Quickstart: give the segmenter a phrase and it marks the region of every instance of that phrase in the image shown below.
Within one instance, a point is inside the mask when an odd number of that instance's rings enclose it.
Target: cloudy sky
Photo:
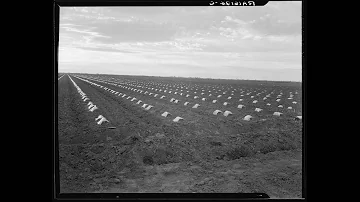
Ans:
[[[213,78],[246,79],[268,80],[301,81],[302,73],[302,49],[301,2],[282,2],[269,2],[266,6],[252,7],[232,7],[228,6],[210,7],[60,7],[59,52],[58,68],[60,72],[95,73],[130,75],[170,76]]]

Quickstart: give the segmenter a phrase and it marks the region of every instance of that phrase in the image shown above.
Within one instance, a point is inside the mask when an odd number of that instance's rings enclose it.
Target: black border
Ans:
[[[220,3],[227,2],[247,2],[250,0],[191,0],[193,1],[187,0],[53,0],[60,6],[88,6],[86,7],[93,6],[227,6]],[[263,6],[267,4],[269,0],[253,0],[257,6]],[[212,1],[213,5],[210,4]]]
[[[53,73],[52,71],[53,83],[53,90],[52,101],[53,99],[52,116],[53,122],[52,129],[52,142],[51,140],[52,148],[52,162],[51,160],[52,166],[52,200],[59,198],[58,193],[60,192],[59,181],[60,177],[59,168],[59,148],[57,136],[58,126],[57,118],[58,116],[58,79],[57,81],[58,75],[58,59],[59,25],[59,6],[54,1],[52,5],[53,14],[52,12],[53,17],[52,24],[52,67]],[[54,172],[55,169],[55,174]]]
[[[244,193],[183,193],[179,194],[173,193],[143,193],[139,194],[135,193],[118,193],[110,194],[94,193],[88,194],[84,193],[74,194],[71,193],[67,194],[60,194],[59,181],[55,181],[59,178],[58,151],[58,141],[55,137],[56,132],[58,129],[56,116],[58,116],[57,105],[58,83],[56,79],[58,71],[58,51],[59,29],[59,10],[61,6],[141,6],[209,6],[210,1],[198,0],[194,1],[176,0],[150,0],[148,1],[142,0],[71,0],[53,0],[52,10],[53,8],[52,35],[52,51],[53,91],[54,93],[52,98],[53,102],[52,112],[53,114],[52,140],[51,145],[55,144],[55,148],[52,146],[52,157],[56,156],[52,161],[52,200],[66,199],[115,199],[119,200],[128,199],[138,200],[142,199],[146,200],[189,199],[229,200],[246,199],[254,199],[252,200],[269,198],[268,194]],[[307,150],[306,152],[307,138],[305,134],[307,134],[307,49],[307,0],[302,0],[302,91],[303,101],[302,105],[303,109],[303,139],[302,144],[303,148],[302,163],[303,168],[302,189],[302,199],[285,199],[292,201],[307,200]],[[254,0],[258,6],[265,5],[269,0]],[[212,5],[215,6],[222,6],[220,5]],[[55,169],[55,175],[53,172]]]
[[[306,134],[308,134],[307,131],[307,120],[308,116],[307,115],[307,98],[308,94],[307,89],[307,0],[302,0],[302,97],[303,103],[302,101],[302,106],[303,112],[302,110],[303,122],[303,127],[302,132],[303,130],[302,149],[302,197],[306,199],[307,199],[307,144],[308,146],[307,138]]]

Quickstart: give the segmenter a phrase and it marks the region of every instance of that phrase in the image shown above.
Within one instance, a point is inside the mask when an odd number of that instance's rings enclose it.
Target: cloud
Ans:
[[[97,28],[93,29],[101,35],[108,37],[106,38],[96,38],[95,40],[102,43],[110,43],[133,42],[140,42],[149,41],[153,42],[158,41],[164,41],[171,40],[173,36],[176,32],[176,29],[170,24],[159,24],[147,22],[137,21],[132,21],[128,22],[124,21],[117,21],[114,20],[110,21],[104,21],[100,22],[98,21],[91,24],[93,26]]]
[[[293,22],[289,23],[284,20],[280,20],[276,18],[270,17],[264,17],[252,23],[251,27],[256,30],[266,35],[297,35],[301,34],[301,22]]]
[[[94,48],[90,47],[76,47],[84,50],[97,51],[112,52],[128,53],[137,53],[135,52],[123,50],[121,50],[110,48],[106,48],[98,47]]]
[[[82,34],[90,35],[96,37],[103,37],[107,38],[107,36],[102,35],[97,32],[90,31],[96,29],[96,27],[90,27],[80,26],[81,27],[83,28],[77,28],[79,27],[79,25],[67,24],[61,24],[60,27],[62,29],[64,29],[64,31],[73,32],[84,33]],[[74,28],[74,26],[78,26],[78,27]]]
[[[260,7],[140,7],[85,7],[61,9],[60,15],[59,59],[62,69],[71,69],[81,72],[128,74],[171,76],[191,76],[215,78],[231,78],[281,80],[301,79],[301,4],[281,2],[269,2],[266,6]]]

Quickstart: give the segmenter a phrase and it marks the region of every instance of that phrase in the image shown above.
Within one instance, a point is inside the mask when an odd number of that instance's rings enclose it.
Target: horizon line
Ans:
[[[91,74],[96,75],[96,74],[101,75],[105,75],[124,76],[137,76],[148,77],[152,77],[171,78],[176,78],[195,79],[202,79],[221,80],[225,80],[244,81],[255,81],[262,82],[260,81],[267,82],[289,82],[298,83],[302,83],[302,81],[281,80],[266,80],[260,79],[262,80],[252,79],[239,79],[221,78],[215,78],[197,77],[193,77],[175,76],[163,76],[145,75],[132,75],[120,74],[102,73],[90,73],[72,72],[59,72],[57,73],[68,74]]]

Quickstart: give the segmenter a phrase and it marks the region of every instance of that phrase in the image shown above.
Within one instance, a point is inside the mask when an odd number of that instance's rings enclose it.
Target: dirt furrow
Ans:
[[[60,191],[68,193],[71,192],[83,192],[87,190],[88,186],[87,182],[92,178],[90,172],[94,167],[87,161],[91,161],[91,153],[88,153],[91,147],[106,141],[101,134],[106,134],[106,128],[97,125],[94,119],[94,115],[86,109],[85,105],[75,87],[67,75],[66,75],[59,81],[58,92],[58,128],[59,152],[60,185]]]
[[[93,135],[102,131],[102,128],[99,128],[94,119],[93,121],[94,116],[88,111],[86,111],[85,103],[81,99],[81,97],[67,75],[59,81],[58,108],[58,135],[60,144],[74,144],[94,142],[95,141]]]
[[[78,84],[89,96],[99,107],[104,110],[104,114],[109,120],[111,124],[110,125],[117,128],[113,130],[116,131],[121,135],[125,137],[131,135],[138,134],[143,137],[153,134],[160,133],[164,133],[164,128],[173,128],[173,123],[169,122],[165,124],[164,120],[150,112],[145,110],[137,105],[133,105],[130,101],[123,98],[110,93],[105,90],[95,86],[93,86],[86,82],[76,78]]]

